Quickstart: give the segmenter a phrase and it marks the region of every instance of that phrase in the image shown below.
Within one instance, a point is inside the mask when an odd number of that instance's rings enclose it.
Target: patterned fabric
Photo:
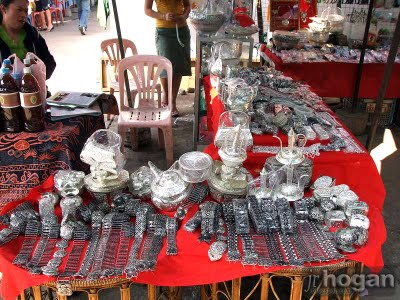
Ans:
[[[85,142],[90,135],[95,131],[104,127],[103,115],[97,117],[91,116],[82,116],[55,122],[46,119],[46,131],[35,133],[22,132],[17,134],[11,133],[0,133],[0,210],[9,202],[24,198],[32,188],[39,185],[57,170],[73,169],[76,170],[89,171],[89,166],[80,161],[79,156]]]

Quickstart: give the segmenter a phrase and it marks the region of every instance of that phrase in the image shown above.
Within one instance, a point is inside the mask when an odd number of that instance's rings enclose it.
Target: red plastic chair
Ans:
[[[53,14],[57,27],[60,22],[63,26],[64,25],[64,21],[63,12],[59,7],[50,7],[50,11],[53,18]]]
[[[137,144],[136,133],[136,129],[141,127],[148,128],[159,128],[159,138],[160,148],[164,145],[166,153],[166,158],[168,167],[172,165],[173,161],[173,146],[171,106],[161,107],[155,96],[157,90],[156,86],[162,70],[166,70],[168,83],[168,103],[171,103],[172,97],[172,65],[170,61],[164,57],[152,55],[136,55],[120,60],[118,67],[118,77],[123,79],[125,70],[132,78],[136,85],[137,93],[133,99],[132,107],[129,106],[125,92],[124,80],[119,80],[119,86],[120,96],[119,107],[120,113],[118,119],[118,132],[122,138],[122,145],[124,145],[125,135],[127,129],[133,129],[132,139],[132,145]]]
[[[61,6],[62,14],[65,18],[65,9],[64,0],[55,0],[53,1],[55,6],[55,7],[60,8],[60,4]]]

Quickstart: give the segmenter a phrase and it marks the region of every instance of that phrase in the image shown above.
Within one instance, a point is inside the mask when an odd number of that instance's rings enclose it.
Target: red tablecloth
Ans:
[[[219,282],[241,277],[276,271],[285,267],[273,267],[267,268],[256,266],[243,266],[241,262],[228,262],[224,258],[216,262],[211,262],[207,255],[209,244],[198,242],[198,233],[194,234],[184,231],[181,226],[177,234],[178,256],[167,256],[165,241],[159,257],[155,271],[141,273],[132,281],[163,286],[179,286],[198,285],[215,282]],[[25,289],[31,286],[44,284],[45,282],[57,280],[56,278],[39,275],[31,275],[25,270],[10,264],[18,253],[23,241],[23,236],[0,248],[0,271],[3,275],[0,288],[1,296],[6,300],[12,300]],[[381,254],[381,246],[385,240],[386,236],[385,228],[380,211],[376,206],[371,205],[369,216],[371,220],[370,236],[367,245],[354,254],[348,255],[347,258],[363,262],[377,272],[384,266]],[[383,198],[385,193],[378,176],[373,173],[374,169],[370,170],[365,166],[365,171],[371,179],[368,183],[372,183],[369,190],[359,194],[367,200]],[[51,191],[53,187],[53,177],[51,177],[40,187],[33,189],[26,199],[35,204],[41,192]],[[329,174],[338,175],[337,179],[339,183],[347,182],[346,176],[342,176],[336,169],[337,174],[331,170]],[[192,207],[184,220],[183,224],[195,213],[196,208]],[[323,173],[328,175],[327,169],[318,169],[317,174]],[[213,156],[213,145],[207,149]],[[15,206],[18,202],[10,203],[6,210],[11,204]],[[353,177],[358,177],[358,171]],[[372,185],[373,179],[377,180]],[[355,189],[358,193],[360,189]]]
[[[302,63],[283,63],[281,59],[264,46],[262,50],[275,64],[275,68],[281,71],[287,76],[291,77],[295,80],[304,82],[311,86],[314,92],[322,97],[330,97],[349,98],[353,96],[357,72],[358,64],[354,63],[324,62]],[[382,81],[385,64],[381,63],[365,63],[363,69],[362,78],[360,83],[359,98],[377,98]],[[385,98],[390,99],[400,98],[400,64],[394,64]]]
[[[215,87],[216,83],[212,80],[211,76],[205,76],[203,79],[203,83],[207,108],[207,127],[208,131],[213,131],[215,136],[218,129],[220,115],[225,111],[224,105],[218,96],[218,93]],[[253,145],[262,145],[279,146],[280,144],[279,140],[275,138],[270,134],[266,134],[262,135],[253,135]],[[325,144],[329,143],[329,140],[322,141],[317,138],[314,140],[307,141],[307,145],[318,143]],[[277,136],[282,140],[283,144],[287,144],[288,139],[286,135],[279,131]]]

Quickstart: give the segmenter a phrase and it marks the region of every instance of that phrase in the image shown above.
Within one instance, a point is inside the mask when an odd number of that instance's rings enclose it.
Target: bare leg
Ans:
[[[176,101],[182,78],[182,76],[180,75],[173,75],[172,88],[172,115],[176,115],[179,114],[179,113],[176,106]]]
[[[44,11],[42,11],[39,13],[40,19],[40,24],[41,22],[40,26],[42,30],[46,30],[47,28],[45,20],[45,15]]]
[[[54,25],[52,23],[52,18],[51,14],[50,9],[49,9],[45,10],[45,11],[47,23],[48,24],[47,27],[47,31],[51,31],[53,29]]]
[[[167,78],[160,78],[161,83],[163,92],[162,94],[161,105],[164,106],[168,105],[168,82]]]

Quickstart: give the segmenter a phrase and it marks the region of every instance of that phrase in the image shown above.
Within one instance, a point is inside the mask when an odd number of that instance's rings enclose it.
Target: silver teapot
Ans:
[[[165,171],[162,171],[155,166],[152,162],[148,162],[152,174],[151,191],[152,200],[155,206],[162,210],[169,211],[173,211],[177,209],[182,202],[188,198],[192,190],[192,184],[184,181],[181,176],[177,167],[177,162],[169,169]]]

